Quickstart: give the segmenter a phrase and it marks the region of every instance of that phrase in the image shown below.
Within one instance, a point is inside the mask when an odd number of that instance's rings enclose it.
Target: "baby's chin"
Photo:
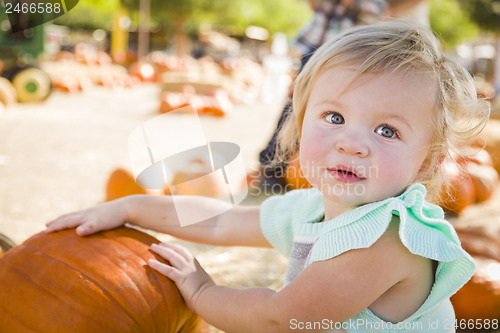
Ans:
[[[405,189],[395,190],[386,189],[385,191],[374,191],[371,189],[366,188],[365,184],[350,184],[350,186],[342,186],[342,187],[333,185],[329,186],[324,186],[320,189],[325,199],[345,207],[358,207],[367,204],[382,201],[391,197],[397,196],[404,192]]]
[[[324,198],[337,204],[343,206],[349,206],[354,207],[369,203],[369,200],[366,198],[364,190],[360,187],[348,186],[350,187],[328,186],[323,186],[320,190],[322,193]]]

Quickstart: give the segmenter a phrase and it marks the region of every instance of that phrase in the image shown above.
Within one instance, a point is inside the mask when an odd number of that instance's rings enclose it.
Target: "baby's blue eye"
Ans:
[[[326,120],[331,123],[334,124],[342,124],[344,123],[344,119],[342,115],[338,113],[331,113],[327,115],[326,116]]]
[[[394,128],[384,125],[380,126],[374,131],[378,134],[386,138],[394,138],[398,137],[397,129],[396,131]]]

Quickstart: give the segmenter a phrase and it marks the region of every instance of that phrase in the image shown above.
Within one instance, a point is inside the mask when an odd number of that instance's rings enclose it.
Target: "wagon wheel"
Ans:
[[[31,67],[20,70],[14,77],[12,81],[15,88],[16,88],[19,102],[40,102],[46,99],[51,94],[51,82],[49,76],[43,71],[35,67]]]
[[[0,234],[0,257],[10,249],[16,245],[13,240],[12,240],[6,236],[1,233]]]

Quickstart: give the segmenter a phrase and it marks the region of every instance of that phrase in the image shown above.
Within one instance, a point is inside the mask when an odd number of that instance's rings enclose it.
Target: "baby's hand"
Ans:
[[[169,261],[172,266],[167,265],[153,259],[149,260],[148,265],[152,268],[165,275],[175,282],[183,297],[186,303],[191,310],[195,311],[195,303],[200,293],[206,288],[215,284],[211,278],[187,249],[181,246],[172,244],[152,244],[151,249],[160,256]]]
[[[125,204],[121,198],[117,200],[98,205],[84,210],[66,214],[46,224],[47,228],[44,232],[50,232],[77,227],[76,231],[78,235],[83,236],[95,233],[102,230],[109,230],[121,226],[126,222],[127,216]]]

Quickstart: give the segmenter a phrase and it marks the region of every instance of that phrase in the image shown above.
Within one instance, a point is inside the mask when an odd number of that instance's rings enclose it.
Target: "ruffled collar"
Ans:
[[[416,183],[407,187],[407,188],[403,193],[398,196],[389,198],[350,209],[329,220],[323,221],[325,223],[334,225],[338,227],[341,227],[347,224],[355,222],[364,216],[382,207],[391,206],[402,206],[413,211],[418,211],[423,205],[425,203],[426,189],[422,184]],[[441,218],[444,218],[444,214],[441,209]],[[324,207],[322,207],[322,214],[324,217]]]
[[[429,311],[442,300],[448,298],[460,288],[473,274],[475,265],[471,257],[462,249],[457,235],[450,223],[445,220],[443,210],[438,206],[425,201],[426,189],[422,184],[415,183],[409,186],[401,195],[351,209],[330,220],[319,223],[302,223],[296,226],[297,231],[301,230],[308,233],[314,233],[319,237],[311,250],[310,261],[316,261],[329,259],[351,249],[370,247],[386,230],[394,216],[399,216],[399,235],[402,243],[410,252],[439,262],[434,286],[426,302],[410,319]],[[318,202],[322,199],[320,194],[316,199],[312,216],[321,216],[324,212],[324,206]]]

